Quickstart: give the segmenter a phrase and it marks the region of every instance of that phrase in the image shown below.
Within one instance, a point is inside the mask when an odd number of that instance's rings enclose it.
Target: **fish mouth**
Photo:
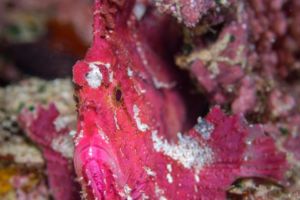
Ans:
[[[78,175],[79,175],[83,167],[88,163],[93,160],[97,160],[103,162],[107,161],[111,156],[105,148],[97,145],[86,145],[85,147],[78,149],[75,150],[74,159],[75,169]]]
[[[83,191],[88,198],[86,199],[105,199],[105,194],[109,193],[110,194],[115,194],[117,197],[118,180],[121,174],[114,158],[111,153],[106,150],[106,148],[95,145],[88,145],[76,151],[75,150],[74,162],[75,166],[75,170],[79,178],[81,184],[83,188]]]

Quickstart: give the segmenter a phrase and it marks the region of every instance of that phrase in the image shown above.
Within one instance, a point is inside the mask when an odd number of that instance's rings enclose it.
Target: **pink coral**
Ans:
[[[218,104],[223,106],[235,113],[243,113],[256,122],[264,122],[276,118],[277,120],[294,114],[300,110],[295,106],[299,95],[299,90],[296,85],[299,74],[298,63],[299,35],[295,24],[298,20],[296,12],[299,5],[294,1],[266,1],[254,0],[247,3],[238,1],[232,3],[231,8],[225,8],[226,12],[218,12],[222,16],[219,21],[214,20],[207,28],[207,21],[211,20],[214,14],[209,14],[201,21],[197,25],[196,29],[189,29],[187,39],[192,45],[192,50],[185,52],[181,55],[177,56],[176,62],[181,68],[189,70],[192,75],[196,78],[198,85],[209,98],[211,104]],[[215,34],[215,39],[207,39],[207,34],[211,36]],[[214,33],[210,33],[210,29],[216,29]]]
[[[44,157],[46,161],[47,173],[48,176],[50,189],[54,198],[58,200],[62,200],[63,199],[68,200],[79,199],[79,190],[78,185],[75,181],[74,170],[72,164],[69,160],[73,157],[68,152],[73,150],[67,149],[66,148],[72,148],[72,145],[73,144],[68,144],[67,139],[69,136],[69,129],[65,127],[58,131],[55,125],[55,120],[58,118],[59,114],[54,104],[51,104],[48,109],[45,109],[39,106],[38,106],[34,112],[27,110],[23,110],[19,117],[20,124],[30,138],[42,149]],[[71,147],[67,146],[71,145]]]
[[[206,15],[211,11],[215,10],[219,10],[223,7],[229,7],[233,1],[234,2],[236,1],[234,0],[182,0],[154,0],[155,4],[158,8],[160,10],[164,12],[168,12],[175,16],[179,22],[184,22],[185,26],[192,27],[196,25],[202,17]]]
[[[300,40],[300,32],[298,27],[300,16],[298,11],[300,7],[299,1],[295,0],[287,0],[289,1],[278,0],[274,1],[270,0],[266,1],[252,0],[249,3],[249,7],[247,10],[249,18],[249,22],[251,29],[252,42],[255,44],[255,51],[260,59],[257,61],[257,65],[267,71],[271,75],[279,75],[284,78],[291,76],[294,71],[299,71],[299,58],[297,54],[299,50]]]
[[[196,49],[187,55],[178,56],[176,62],[180,66],[185,69],[188,69],[196,78],[199,84],[211,98],[211,101],[220,104],[224,104],[228,102],[234,94],[235,90],[240,86],[240,92],[248,87],[247,91],[253,90],[253,81],[253,77],[247,77],[245,74],[246,61],[245,56],[247,52],[246,48],[247,42],[247,30],[244,26],[244,21],[240,22],[233,22],[223,28],[216,41],[207,47],[200,45],[199,50]],[[255,98],[249,95],[248,99],[243,99],[247,101],[252,101],[252,106]],[[249,110],[249,108],[244,108],[243,111]],[[255,94],[255,90],[250,92]],[[242,105],[238,105],[237,107],[242,107]],[[240,103],[244,104],[244,100]],[[252,86],[249,86],[250,83]]]

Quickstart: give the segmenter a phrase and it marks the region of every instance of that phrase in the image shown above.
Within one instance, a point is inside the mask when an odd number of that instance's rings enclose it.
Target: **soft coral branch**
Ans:
[[[59,131],[55,126],[55,120],[58,120],[59,114],[54,104],[51,104],[48,109],[38,106],[34,112],[24,109],[19,116],[19,122],[21,126],[28,136],[42,149],[44,158],[46,161],[47,172],[50,189],[54,198],[57,200],[73,200],[80,199],[78,183],[76,183],[74,171],[71,160],[73,152],[72,151],[72,143],[69,139],[69,129],[65,127]]]

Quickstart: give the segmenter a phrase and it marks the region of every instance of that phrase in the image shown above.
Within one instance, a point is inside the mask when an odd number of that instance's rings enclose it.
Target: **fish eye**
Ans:
[[[120,103],[122,100],[122,92],[120,87],[116,87],[114,90],[114,98],[117,103]]]

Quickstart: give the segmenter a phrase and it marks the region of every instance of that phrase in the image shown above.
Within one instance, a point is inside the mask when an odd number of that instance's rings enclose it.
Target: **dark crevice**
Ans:
[[[184,102],[186,110],[186,121],[183,132],[184,131],[186,131],[193,127],[196,123],[197,122],[197,118],[200,116],[204,117],[209,111],[209,102],[206,95],[200,91],[198,87],[192,79],[191,80],[190,72],[188,71],[177,68],[176,70],[178,75],[181,79],[178,79],[178,83],[176,88],[178,91]]]

